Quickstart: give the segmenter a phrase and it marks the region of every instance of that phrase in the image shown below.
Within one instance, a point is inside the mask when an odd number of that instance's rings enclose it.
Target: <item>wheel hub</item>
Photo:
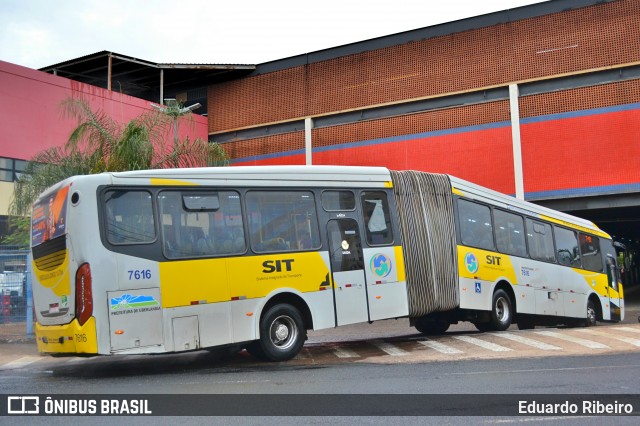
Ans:
[[[509,309],[504,299],[501,298],[496,301],[496,312],[497,316],[500,321],[505,321],[509,314]]]
[[[289,334],[289,330],[287,326],[283,324],[278,324],[275,331],[275,337],[280,341],[282,341],[288,338]]]
[[[269,333],[271,341],[275,346],[282,350],[285,350],[295,344],[298,334],[294,320],[288,316],[282,315],[274,320],[271,324]]]

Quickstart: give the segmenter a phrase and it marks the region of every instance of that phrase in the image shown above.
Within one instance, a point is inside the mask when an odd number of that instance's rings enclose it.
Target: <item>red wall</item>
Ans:
[[[537,117],[522,120],[523,167],[526,193],[554,192],[567,194],[567,189],[607,187],[605,191],[620,192],[625,191],[624,185],[637,185],[640,181],[640,104],[631,104]]]
[[[77,121],[62,116],[60,102],[70,97],[80,97],[88,102],[94,111],[99,109],[110,115],[114,120],[125,123],[151,109],[148,101],[99,88],[10,63],[0,61],[0,120],[2,131],[0,135],[0,156],[28,160],[37,152],[49,147],[64,145],[73,128],[77,126]],[[186,137],[207,139],[207,118],[194,114],[194,124],[180,123],[180,137]]]
[[[640,103],[630,104],[525,118],[521,120],[521,130],[524,182],[526,197],[537,199],[574,194],[595,195],[636,190],[640,177]],[[509,121],[490,124],[348,143],[314,148],[313,164],[383,166],[396,170],[410,169],[450,174],[508,194],[515,194],[511,130]],[[305,164],[304,151],[297,150],[234,160],[234,165]]]

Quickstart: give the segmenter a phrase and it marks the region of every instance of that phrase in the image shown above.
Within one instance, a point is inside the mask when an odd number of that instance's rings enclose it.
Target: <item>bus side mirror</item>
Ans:
[[[616,272],[617,269],[616,266],[609,263],[607,263],[607,277],[609,280],[609,286],[615,290],[618,291],[618,275]]]
[[[609,283],[609,286],[615,290],[618,291],[618,279],[617,268],[614,261],[612,257],[608,256],[607,261],[607,275]]]

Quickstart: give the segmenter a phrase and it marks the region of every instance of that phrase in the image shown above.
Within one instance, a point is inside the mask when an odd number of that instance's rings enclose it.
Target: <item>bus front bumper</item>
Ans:
[[[45,326],[36,322],[35,329],[36,339],[38,351],[42,353],[59,354],[97,354],[98,350],[97,345],[97,338],[95,318],[91,317],[84,325],[80,325],[76,318],[70,324]]]

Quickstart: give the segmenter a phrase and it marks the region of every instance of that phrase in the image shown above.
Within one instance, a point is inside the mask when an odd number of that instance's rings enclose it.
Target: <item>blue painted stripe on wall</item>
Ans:
[[[569,118],[583,117],[610,113],[615,112],[620,112],[640,109],[640,103],[631,103],[633,104],[628,104],[584,110],[567,112],[524,118],[520,120],[521,124],[525,124],[534,123],[557,120]]]
[[[583,196],[589,196],[615,194],[625,193],[640,192],[640,183],[633,183],[631,184],[611,185],[590,187],[574,188],[559,190],[528,192],[525,193],[525,199],[529,201],[534,200],[540,200],[552,198],[578,197]]]
[[[315,148],[313,152],[326,152],[330,151],[376,145],[381,144],[401,142],[426,138],[465,133],[483,130],[510,127],[510,121],[498,122],[448,129],[404,135],[347,143]]]
[[[510,127],[510,121],[498,122],[469,126],[426,132],[388,137],[341,144],[314,148],[311,150],[315,153],[354,148],[369,146],[373,146],[381,144],[394,143],[433,137],[459,134],[483,130]],[[274,153],[248,157],[232,160],[232,163],[240,162],[253,161],[304,154],[305,150],[292,150],[278,153]]]
[[[248,157],[245,157],[231,160],[231,164],[238,163],[257,161],[268,159],[285,157],[289,156],[305,154],[305,150],[290,150],[292,151],[287,151],[276,153],[266,154]]]

